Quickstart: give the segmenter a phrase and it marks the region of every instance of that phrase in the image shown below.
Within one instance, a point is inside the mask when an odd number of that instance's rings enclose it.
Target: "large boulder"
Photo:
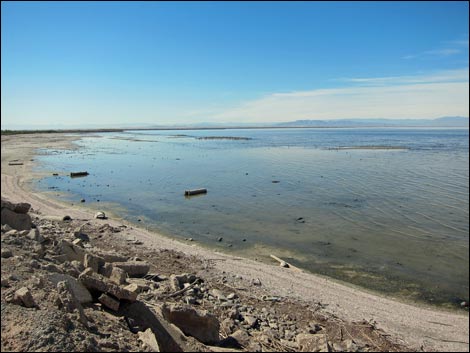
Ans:
[[[91,303],[92,301],[92,297],[89,291],[79,282],[73,277],[65,274],[54,273],[49,275],[48,278],[56,287],[59,282],[64,281],[68,283],[68,286],[73,293],[73,294],[79,302],[80,304]]]
[[[215,343],[219,341],[219,331],[220,325],[218,319],[213,315],[204,310],[198,310],[186,305],[164,305],[162,308],[162,313],[165,319],[172,323],[182,330],[184,334],[194,337],[203,343]]]
[[[32,222],[30,216],[27,214],[21,213],[17,213],[7,208],[2,207],[1,214],[1,224],[3,225],[7,224],[12,228],[18,230],[30,230]]]
[[[132,302],[136,301],[137,297],[137,293],[131,292],[112,282],[107,278],[92,271],[91,268],[86,268],[79,276],[79,280],[84,286],[90,290],[99,292],[109,294],[120,300],[126,300]]]
[[[120,268],[123,270],[131,277],[142,277],[146,275],[149,271],[150,267],[148,263],[143,261],[129,261],[125,262],[114,262],[112,266]]]

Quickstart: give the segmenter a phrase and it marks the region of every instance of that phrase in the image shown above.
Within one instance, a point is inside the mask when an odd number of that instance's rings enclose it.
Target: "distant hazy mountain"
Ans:
[[[276,126],[287,127],[391,127],[396,126],[413,127],[411,126],[420,127],[469,127],[469,117],[440,117],[442,118],[430,119],[358,119],[324,120],[300,120],[276,124]]]

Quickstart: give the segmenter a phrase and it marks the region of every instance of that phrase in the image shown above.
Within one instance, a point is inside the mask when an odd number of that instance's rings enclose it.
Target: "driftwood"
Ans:
[[[203,188],[200,189],[188,190],[185,191],[185,196],[188,196],[201,194],[205,194],[207,193],[207,189]]]
[[[86,171],[82,172],[72,172],[70,173],[70,177],[81,177],[89,175],[90,174]]]
[[[281,266],[284,267],[289,268],[298,272],[302,272],[302,270],[301,269],[290,264],[274,255],[271,254],[270,257],[277,261],[282,265],[283,264],[287,265],[285,266]]]

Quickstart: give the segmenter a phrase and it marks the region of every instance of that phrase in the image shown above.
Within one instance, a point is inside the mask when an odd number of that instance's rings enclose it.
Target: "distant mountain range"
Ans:
[[[442,118],[430,119],[352,119],[330,120],[299,120],[275,124],[276,126],[283,127],[397,127],[401,126],[406,127],[469,127],[469,117],[440,117]]]
[[[119,129],[123,130],[160,129],[223,129],[246,128],[290,128],[301,127],[320,128],[333,127],[331,128],[354,127],[454,127],[469,128],[469,118],[465,117],[442,117],[434,119],[351,119],[329,120],[298,120],[289,122],[275,123],[222,123],[206,122],[182,124],[158,124],[144,123],[112,124],[86,124],[64,125],[16,125],[7,127],[11,130],[46,130],[50,129],[59,130],[75,130],[79,129],[110,130]],[[4,125],[1,130],[5,130]]]

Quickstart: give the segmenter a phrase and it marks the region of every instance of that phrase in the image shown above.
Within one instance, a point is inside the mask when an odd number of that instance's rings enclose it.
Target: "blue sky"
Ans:
[[[1,104],[2,129],[18,124],[43,126],[89,124],[130,124],[134,123],[179,124],[202,122],[272,122],[302,119],[379,118],[431,118],[448,115],[468,116],[469,18],[468,2],[439,2],[98,2],[1,2]]]

